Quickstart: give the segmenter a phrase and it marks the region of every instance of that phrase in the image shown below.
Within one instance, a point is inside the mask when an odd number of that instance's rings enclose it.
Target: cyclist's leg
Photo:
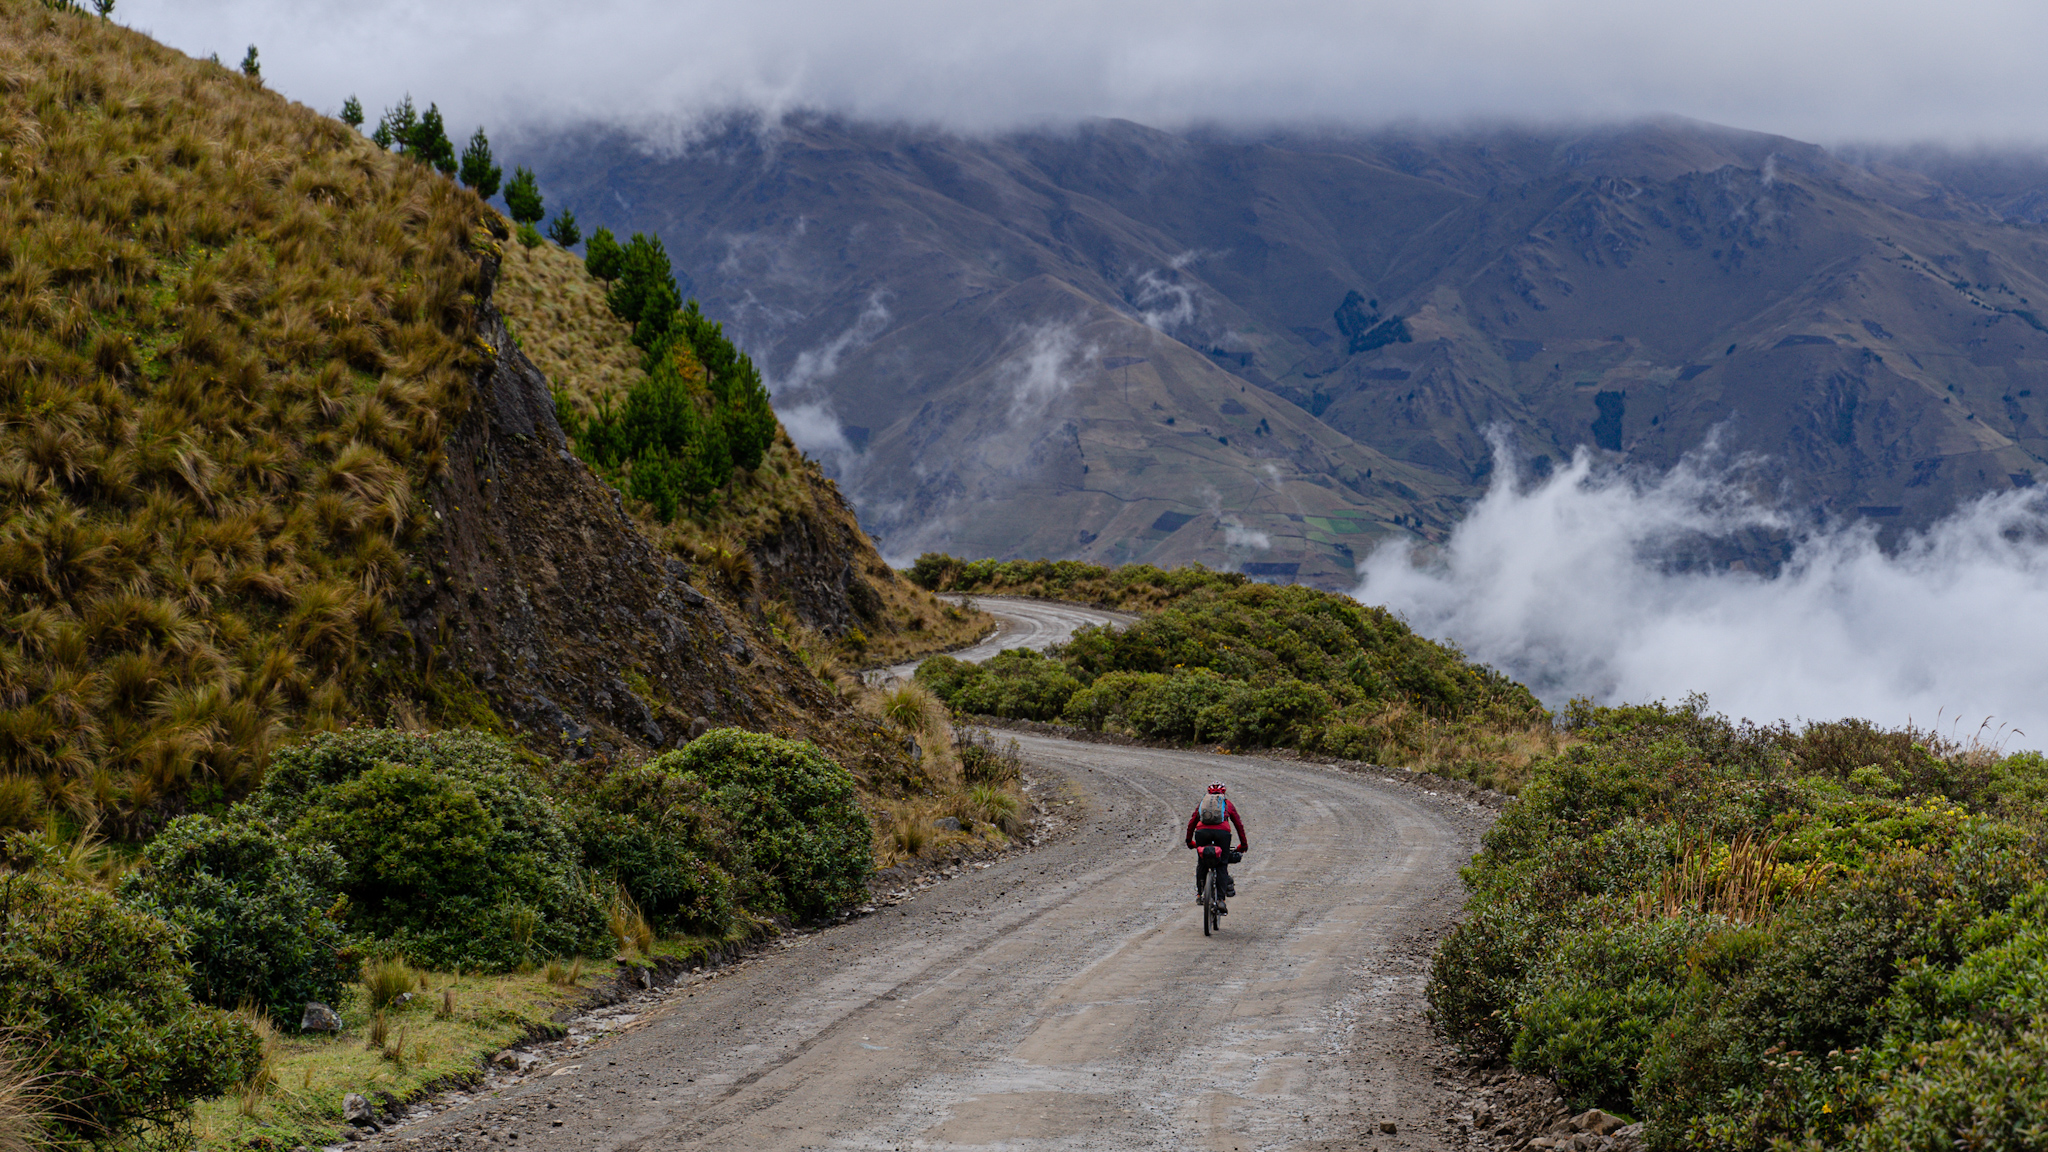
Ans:
[[[1201,897],[1203,889],[1203,883],[1210,866],[1204,854],[1198,851],[1197,860],[1197,866],[1195,878],[1195,889],[1198,901]]]

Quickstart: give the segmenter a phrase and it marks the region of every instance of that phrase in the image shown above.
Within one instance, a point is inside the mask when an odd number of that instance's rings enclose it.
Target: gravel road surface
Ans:
[[[1079,627],[1102,624],[1127,624],[1139,619],[1138,615],[1059,602],[995,596],[957,597],[952,600],[971,599],[977,607],[999,619],[999,631],[974,646],[948,653],[955,658],[975,663],[989,659],[1004,649],[1022,647],[1042,650],[1069,639]],[[912,676],[921,659],[880,669],[880,678]]]
[[[844,926],[798,937],[791,946],[678,988],[655,1010],[489,1095],[373,1139],[373,1143],[439,1150],[902,1149],[1414,1149],[1458,1146],[1444,1054],[1419,1014],[1431,943],[1461,905],[1457,868],[1468,859],[1489,816],[1464,800],[1301,763],[1024,737],[1021,745],[1056,810],[1072,814],[1065,834],[1038,849],[1011,854]],[[1202,936],[1181,828],[1202,784],[1223,778],[1245,814],[1252,852],[1237,869],[1239,894],[1217,937]]]

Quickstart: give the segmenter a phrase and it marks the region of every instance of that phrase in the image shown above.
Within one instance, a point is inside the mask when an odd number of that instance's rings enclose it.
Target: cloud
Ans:
[[[777,407],[777,414],[791,439],[802,451],[814,457],[825,455],[843,455],[851,452],[851,447],[836,415],[827,401],[819,400]]]
[[[1287,0],[1253,9],[1223,0],[1028,0],[996,6],[908,0],[852,5],[814,0],[760,0],[751,4],[601,0],[572,5],[525,0],[423,4],[384,0],[123,0],[115,16],[195,55],[213,51],[232,62],[250,41],[261,45],[267,81],[297,99],[330,111],[353,91],[375,109],[406,93],[439,103],[456,127],[604,120],[669,124],[711,109],[817,107],[859,115],[988,128],[1114,115],[1171,128],[1191,122],[1362,121],[1480,117],[1600,119],[1669,112],[1817,140],[2042,139],[2048,75],[2037,59],[2048,34],[2048,7],[2031,0],[1806,0],[1727,0],[1714,4],[1647,4],[1634,0]]]
[[[1195,293],[1192,286],[1178,280],[1170,280],[1151,270],[1146,270],[1138,278],[1132,302],[1140,309],[1140,320],[1149,327],[1163,333],[1192,323],[1196,317]],[[1173,265],[1177,272],[1183,264],[1177,259]]]
[[[835,375],[843,355],[869,343],[886,327],[891,315],[886,305],[885,291],[877,290],[870,294],[861,313],[849,327],[818,348],[801,351],[797,354],[789,371],[771,385],[778,395],[786,391],[792,394],[801,394]]]
[[[1785,517],[1751,499],[1730,474],[1695,458],[1661,478],[1645,479],[1600,470],[1582,453],[1568,468],[1522,491],[1507,459],[1497,462],[1494,487],[1433,557],[1404,546],[1384,547],[1367,559],[1358,599],[1392,606],[1424,634],[1449,640],[1534,687],[1553,706],[1581,693],[1608,702],[1639,702],[1705,691],[1716,710],[1760,720],[1865,717],[1888,724],[1962,718],[1965,736],[1986,716],[2028,733],[2015,747],[2048,743],[2048,705],[2038,690],[2048,679],[2048,491],[2022,490],[1983,498],[1886,554],[1865,525],[1806,532],[1778,577],[1738,571],[1679,571],[1670,560],[1685,544],[1754,528],[1787,529]]]
[[[1009,389],[1009,430],[1034,435],[1051,405],[1072,389],[1075,380],[1068,367],[1075,361],[1087,361],[1095,358],[1096,350],[1092,347],[1081,349],[1075,330],[1069,325],[1055,322],[1035,326],[1021,333],[1022,348],[1004,363],[999,376]]]

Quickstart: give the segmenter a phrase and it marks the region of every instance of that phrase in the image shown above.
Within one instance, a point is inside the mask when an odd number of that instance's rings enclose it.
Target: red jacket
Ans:
[[[1239,842],[1237,850],[1242,851],[1247,848],[1247,840],[1242,821],[1234,804],[1226,796],[1225,807],[1228,820],[1235,828]],[[1200,811],[1199,807],[1191,814],[1186,828],[1185,839],[1187,848],[1194,848],[1193,834],[1199,822]]]

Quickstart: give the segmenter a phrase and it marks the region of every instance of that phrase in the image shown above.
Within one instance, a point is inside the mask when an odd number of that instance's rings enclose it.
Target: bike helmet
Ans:
[[[1227,790],[1225,785],[1220,782],[1212,782],[1207,789],[1208,793],[1219,795],[1226,794]]]

